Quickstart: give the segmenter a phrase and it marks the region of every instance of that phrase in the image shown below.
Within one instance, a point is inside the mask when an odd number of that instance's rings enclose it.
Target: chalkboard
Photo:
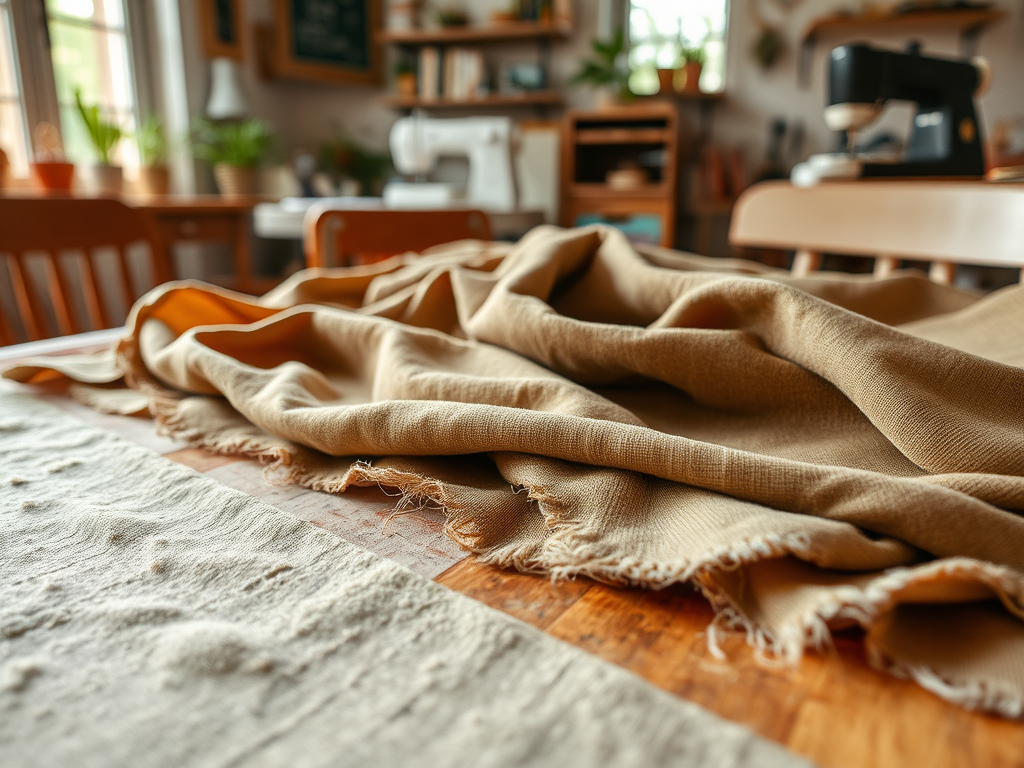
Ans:
[[[242,0],[199,0],[199,6],[206,54],[211,57],[227,57],[241,60],[243,56],[243,35]]]
[[[379,20],[379,0],[277,0],[277,56],[273,68],[277,76],[333,82],[353,82],[376,83],[380,78],[379,46],[374,39]]]
[[[368,68],[370,64],[370,40],[367,33],[369,29],[367,0],[291,0],[292,54],[296,60],[357,68]]]
[[[237,43],[238,37],[238,32],[236,28],[236,24],[234,0],[215,0],[216,25],[216,34],[219,41],[226,45],[233,45]]]

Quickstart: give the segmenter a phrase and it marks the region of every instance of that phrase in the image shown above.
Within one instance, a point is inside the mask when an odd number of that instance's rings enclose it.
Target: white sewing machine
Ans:
[[[399,119],[392,128],[389,141],[394,166],[402,175],[417,177],[417,181],[394,181],[387,184],[383,192],[385,206],[393,208],[426,208],[458,205],[474,207],[490,212],[508,212],[516,209],[516,191],[513,171],[511,145],[512,123],[508,117],[477,117],[450,119],[439,119],[414,116]],[[464,189],[460,185],[422,181],[435,166],[440,157],[465,156],[469,162],[469,177]]]

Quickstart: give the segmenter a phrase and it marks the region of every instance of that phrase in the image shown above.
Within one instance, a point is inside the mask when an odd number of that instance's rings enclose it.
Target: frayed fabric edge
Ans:
[[[707,638],[710,654],[721,660],[727,659],[718,642],[722,632],[744,634],[758,661],[767,666],[793,666],[799,663],[806,648],[822,652],[832,645],[830,624],[856,624],[868,631],[899,603],[896,592],[938,575],[970,577],[990,588],[1007,610],[1019,618],[1024,618],[1017,593],[1018,587],[1009,568],[963,558],[950,558],[918,566],[890,569],[864,588],[845,586],[775,633],[760,626],[735,604],[724,589],[715,586],[711,578],[715,570],[708,569],[697,583],[714,608],[715,617],[708,629]],[[1012,685],[978,680],[957,682],[926,665],[900,664],[888,658],[878,646],[871,642],[870,635],[865,640],[866,657],[871,667],[903,679],[910,679],[941,698],[968,709],[995,713],[1009,719],[1020,719],[1024,714],[1024,694]]]
[[[713,550],[689,562],[659,563],[597,553],[590,542],[572,541],[581,524],[574,522],[553,496],[539,489],[526,489],[550,522],[550,534],[537,551],[527,554],[480,547],[480,532],[470,511],[455,503],[440,480],[356,461],[339,480],[327,481],[295,461],[294,451],[255,438],[211,439],[206,432],[187,426],[178,410],[182,398],[154,382],[136,381],[133,386],[150,397],[150,410],[163,433],[218,454],[246,456],[268,464],[267,474],[277,474],[273,482],[293,484],[327,493],[341,493],[353,485],[376,485],[401,491],[394,513],[413,511],[417,505],[430,504],[445,514],[445,533],[460,546],[479,555],[481,562],[526,572],[549,574],[553,581],[585,576],[604,583],[658,589],[681,583],[693,583],[709,601],[715,615],[705,634],[710,654],[723,661],[727,658],[720,645],[721,634],[743,634],[760,664],[767,666],[796,666],[807,649],[822,651],[832,647],[830,623],[851,622],[867,628],[893,607],[895,591],[936,573],[969,572],[989,586],[1011,613],[1024,618],[1009,569],[958,557],[916,567],[891,569],[863,589],[849,585],[776,632],[759,625],[732,600],[727,591],[714,583],[713,575],[736,570],[757,561],[807,553],[809,543],[804,535],[756,537]],[[981,681],[954,683],[927,666],[895,664],[874,648],[866,648],[871,667],[915,682],[939,697],[965,708],[996,713],[1011,720],[1024,716],[1024,694],[1010,686],[993,686]]]

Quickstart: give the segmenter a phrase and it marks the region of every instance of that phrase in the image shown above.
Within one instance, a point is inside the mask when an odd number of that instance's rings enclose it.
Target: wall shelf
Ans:
[[[434,29],[382,30],[376,36],[377,41],[382,43],[408,45],[438,45],[495,42],[552,38],[563,39],[569,37],[572,31],[571,25],[563,23],[549,23],[520,21],[497,24]]]
[[[478,98],[465,98],[467,89],[471,94],[477,90],[472,84],[478,68],[468,67],[470,88],[452,88],[461,98],[448,98],[443,93],[450,88],[445,74],[449,55],[462,56],[461,45],[475,45],[480,51],[469,50],[470,54],[480,56],[479,61],[483,61],[483,51],[496,44],[509,43],[530,43],[536,46],[540,65],[545,81],[551,76],[551,42],[569,38],[573,30],[570,18],[559,16],[552,21],[514,21],[457,27],[428,29],[382,30],[375,35],[378,42],[403,48],[420,62],[419,79],[428,68],[423,64],[425,53],[432,47],[439,51],[431,61],[430,72],[438,69],[439,77],[437,90],[442,94],[432,98],[392,93],[382,98],[382,103],[399,110],[436,110],[508,109],[528,106],[540,110],[562,106],[563,94],[553,88],[512,94],[496,93]],[[435,88],[422,88],[421,81],[416,88],[420,92],[433,92]],[[439,67],[432,64],[440,57]]]
[[[696,92],[682,91],[676,91],[668,94],[664,94],[660,92],[648,95],[638,95],[637,98],[641,100],[648,101],[687,102],[708,102],[723,101],[727,98],[724,91],[707,92],[701,91]]]
[[[911,34],[940,30],[951,30],[959,33],[961,42],[961,55],[968,57],[973,55],[978,35],[987,27],[1006,18],[1008,14],[1003,8],[981,6],[918,10],[901,13],[852,15],[848,14],[834,14],[820,17],[812,22],[803,33],[799,66],[799,79],[802,86],[809,86],[811,61],[816,42],[825,36],[838,38],[864,32]]]
[[[388,95],[381,98],[384,104],[393,108],[406,110],[415,109],[451,109],[506,108],[520,106],[542,107],[547,106],[558,106],[562,104],[562,94],[554,89],[516,94],[496,94],[477,99],[456,100],[443,98],[433,99],[425,99],[415,96]]]
[[[838,14],[821,17],[813,21],[804,32],[803,39],[813,38],[832,32],[839,34],[852,31],[870,30],[879,31],[916,31],[927,28],[940,28],[957,30],[962,34],[976,33],[986,26],[1007,17],[1006,11],[996,8],[954,8],[943,10],[925,10],[894,14],[880,14],[860,15]]]

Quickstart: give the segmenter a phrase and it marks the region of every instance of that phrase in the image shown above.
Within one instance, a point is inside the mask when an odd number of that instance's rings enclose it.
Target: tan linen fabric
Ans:
[[[800,279],[743,264],[715,262],[656,249],[637,253],[618,232],[598,227],[577,230],[539,229],[514,246],[460,243],[421,259],[401,258],[373,267],[301,273],[258,301],[191,282],[162,286],[137,303],[108,382],[123,374],[171,435],[217,451],[272,459],[280,479],[331,492],[373,482],[403,490],[408,503],[430,502],[445,508],[449,535],[493,562],[523,569],[657,587],[693,579],[719,609],[717,625],[743,628],[761,653],[795,662],[806,648],[827,645],[830,628],[860,623],[873,661],[960,703],[1018,717],[1024,704],[1024,420],[1024,298],[1017,287],[982,299],[906,273],[882,281],[849,275]],[[24,365],[5,374],[20,381],[75,371],[76,360]]]

